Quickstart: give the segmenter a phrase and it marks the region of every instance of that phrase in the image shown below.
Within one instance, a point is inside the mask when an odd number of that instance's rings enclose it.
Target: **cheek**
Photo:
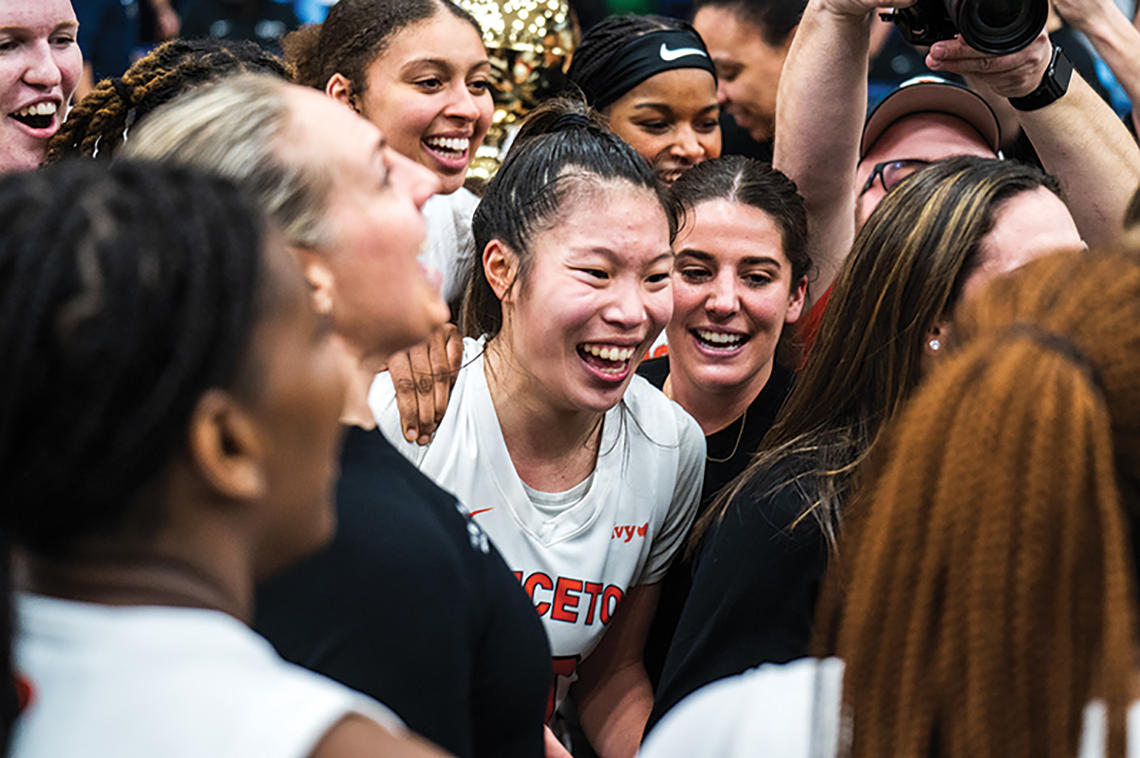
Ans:
[[[673,313],[672,320],[676,322],[682,322],[694,315],[698,315],[703,312],[703,306],[707,299],[707,293],[705,287],[685,283],[674,277],[672,285]]]
[[[63,93],[66,99],[70,99],[76,88],[82,71],[82,57],[78,47],[74,46],[60,56],[58,63],[61,74]]]
[[[664,288],[663,290],[649,294],[645,299],[645,310],[652,325],[651,332],[657,333],[669,323],[674,314],[674,298],[670,288]]]

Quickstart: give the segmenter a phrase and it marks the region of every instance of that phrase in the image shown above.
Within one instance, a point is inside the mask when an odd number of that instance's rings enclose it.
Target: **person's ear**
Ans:
[[[498,299],[502,302],[507,298],[517,273],[517,256],[501,240],[491,240],[484,250],[482,259],[485,275],[492,290]]]
[[[258,500],[264,497],[269,488],[263,460],[264,455],[263,442],[255,422],[230,394],[222,390],[210,389],[200,398],[191,415],[187,438],[188,456],[194,468],[208,485],[226,499],[244,501]]]
[[[311,249],[300,247],[292,247],[293,252],[296,256],[304,276],[311,289],[311,296],[314,310],[321,315],[331,314],[335,300],[335,277],[325,258]]]
[[[805,301],[807,285],[808,281],[806,276],[802,276],[800,280],[792,289],[789,294],[788,306],[784,320],[786,324],[793,324],[800,318]]]
[[[945,349],[950,334],[951,328],[949,321],[942,321],[937,323],[928,331],[924,342],[923,349],[924,353],[931,357],[939,357]]]
[[[326,83],[325,90],[326,94],[335,100],[359,113],[359,109],[357,105],[354,90],[350,80],[340,73],[334,73]]]

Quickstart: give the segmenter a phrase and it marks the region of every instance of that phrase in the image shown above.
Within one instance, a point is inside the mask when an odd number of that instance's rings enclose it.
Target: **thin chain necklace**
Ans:
[[[748,408],[746,407],[744,412],[740,418],[740,426],[734,446],[728,456],[723,458],[714,458],[706,453],[706,461],[716,463],[724,463],[733,459],[737,452],[741,441],[746,423]]]

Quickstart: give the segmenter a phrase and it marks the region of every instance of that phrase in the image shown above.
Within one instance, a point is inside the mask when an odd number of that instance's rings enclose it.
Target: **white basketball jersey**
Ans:
[[[576,665],[594,649],[628,588],[659,582],[687,535],[696,511],[703,481],[705,446],[702,430],[686,412],[639,376],[634,376],[620,403],[605,414],[601,445],[592,479],[580,500],[562,510],[536,509],[516,472],[505,443],[484,374],[481,342],[467,339],[464,345],[464,364],[452,392],[449,408],[431,444],[424,448],[403,439],[390,375],[378,374],[368,400],[383,433],[425,473],[467,505],[474,519],[489,535],[522,584],[543,621],[552,645],[559,703],[575,678]]]

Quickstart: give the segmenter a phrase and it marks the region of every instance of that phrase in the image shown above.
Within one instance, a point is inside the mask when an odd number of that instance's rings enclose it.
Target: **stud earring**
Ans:
[[[937,338],[933,338],[928,341],[928,346],[931,352],[936,353],[940,350],[941,346],[941,341]]]

